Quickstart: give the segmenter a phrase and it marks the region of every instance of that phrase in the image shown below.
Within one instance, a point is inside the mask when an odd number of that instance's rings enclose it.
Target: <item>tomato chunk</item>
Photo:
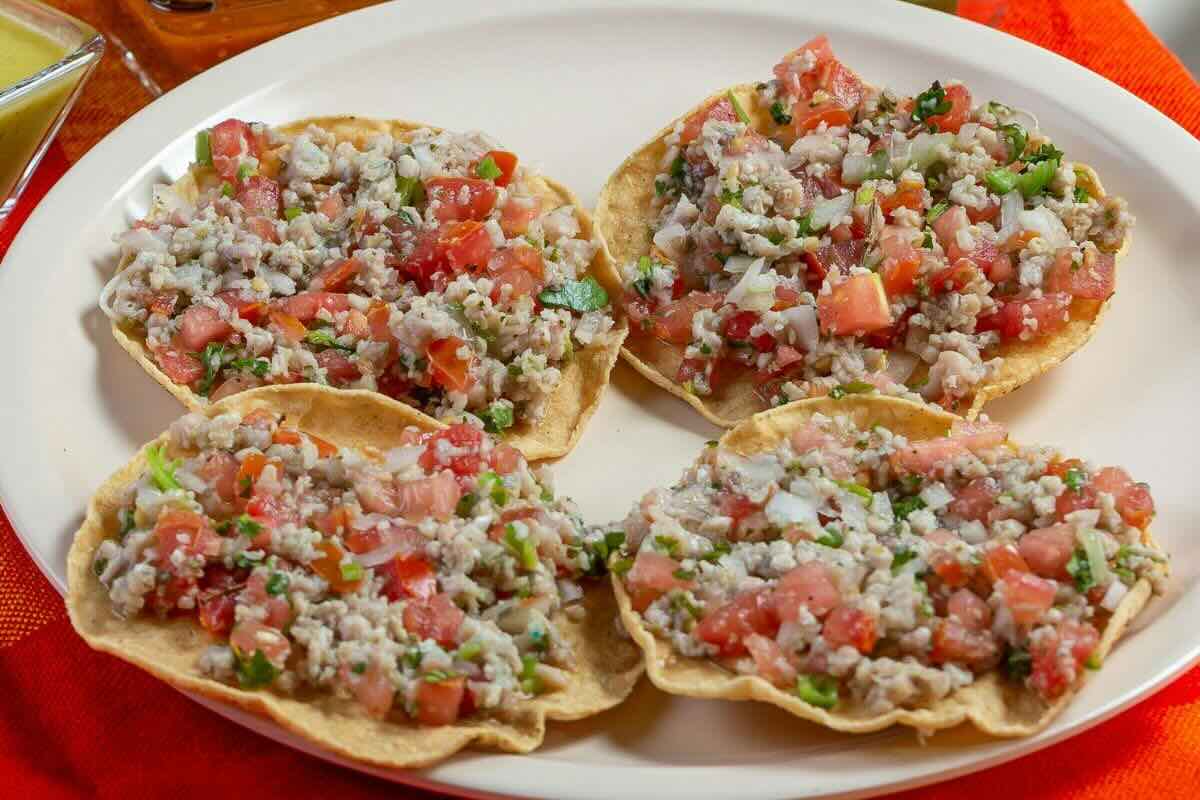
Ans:
[[[243,121],[230,118],[211,128],[209,137],[210,147],[214,167],[221,177],[229,181],[234,181],[243,156],[260,156],[258,143],[249,125]]]
[[[732,600],[708,612],[694,629],[694,635],[703,641],[717,646],[722,656],[731,657],[743,654],[747,651],[746,638],[756,634],[773,639],[778,632],[780,623],[774,612],[771,593],[764,589],[744,592]]]
[[[275,667],[280,668],[284,665],[291,650],[289,641],[279,630],[256,621],[245,620],[236,624],[230,635],[230,643],[241,658],[251,658],[255,652],[260,652]]]
[[[446,725],[454,723],[458,718],[463,701],[465,688],[465,677],[458,676],[435,682],[423,680],[418,683],[416,697],[416,715],[419,722],[425,725]]]
[[[675,573],[680,569],[679,563],[668,556],[649,550],[641,550],[636,557],[634,564],[625,577],[625,584],[630,596],[631,602],[636,611],[643,611],[662,595],[676,589],[688,590],[694,585],[692,581],[676,577]]]
[[[1135,527],[1144,528],[1152,518],[1155,512],[1154,504],[1147,485],[1142,483],[1134,483],[1126,471],[1118,467],[1105,467],[1097,472],[1090,482],[1095,491],[1108,493],[1112,495],[1118,511],[1126,523]]]
[[[739,121],[737,115],[727,96],[723,95],[712,100],[703,107],[692,114],[685,122],[680,135],[680,142],[682,146],[692,142],[701,134],[704,124],[710,120],[729,122]]]
[[[445,260],[449,268],[457,272],[481,270],[487,263],[494,247],[490,235],[482,223],[474,220],[467,220],[448,225],[440,231],[438,245],[443,251]]]
[[[702,309],[713,309],[724,300],[720,294],[694,291],[662,307],[654,317],[651,328],[653,335],[665,341],[684,345],[692,340],[692,322],[696,313]]]
[[[820,294],[817,299],[819,321],[822,331],[834,335],[863,335],[889,326],[892,322],[886,294],[880,276],[874,272],[854,275],[832,288],[832,292]]]
[[[1074,526],[1067,524],[1059,524],[1050,527],[1032,530],[1023,535],[1018,542],[1019,553],[1033,572],[1042,577],[1060,579],[1068,579],[1066,567],[1075,548],[1075,537]]]
[[[843,604],[834,609],[826,619],[822,628],[822,635],[832,648],[851,646],[864,654],[868,654],[873,650],[878,638],[875,618],[866,612],[854,606]]]
[[[977,319],[976,330],[981,331],[997,331],[1002,339],[1017,339],[1026,334],[1025,338],[1035,338],[1052,333],[1067,325],[1072,298],[1069,294],[1059,292],[1046,294],[1039,298],[1009,301],[1000,305],[997,311]]]
[[[356,591],[363,579],[360,575],[356,576],[356,571],[343,568],[350,563],[341,547],[332,541],[326,540],[317,544],[316,549],[323,555],[309,563],[312,570],[329,583],[331,589],[338,593],[346,593]]]
[[[424,601],[413,601],[406,604],[403,613],[404,628],[421,639],[432,639],[447,648],[456,644],[459,629],[465,617],[464,612],[456,606],[447,594],[439,593]]]
[[[279,216],[280,210],[280,187],[276,182],[264,176],[256,175],[247,178],[241,185],[236,194],[235,198],[243,207],[247,215],[260,215],[264,217],[274,218]]]
[[[518,158],[514,153],[498,150],[491,150],[486,153],[481,161],[485,160],[490,158],[502,174],[492,180],[497,186],[506,187],[511,181],[518,166]]]
[[[795,666],[791,664],[783,650],[776,641],[759,634],[750,634],[744,638],[745,645],[755,662],[756,668],[761,676],[776,686],[791,688],[796,681],[797,673]]]
[[[310,285],[313,290],[322,290],[330,292],[343,292],[351,281],[362,269],[362,264],[357,258],[348,258],[337,261],[322,269],[314,278]]]
[[[425,181],[425,188],[428,202],[434,207],[434,215],[442,223],[470,220],[484,220],[492,210],[498,195],[495,185],[490,181],[474,178],[441,177]]]
[[[1045,283],[1046,291],[1067,293],[1075,297],[1094,300],[1105,300],[1115,291],[1115,255],[1107,253],[1100,253],[1090,248],[1085,249],[1080,264],[1073,261],[1073,250],[1069,248],[1061,248],[1056,254],[1055,260]]]
[[[989,548],[985,553],[983,567],[985,576],[993,583],[1003,580],[1010,572],[1023,573],[1030,573],[1030,567],[1020,554],[1017,548],[1009,544],[999,544]]]
[[[177,343],[187,351],[200,352],[210,342],[226,340],[232,332],[231,326],[223,320],[215,309],[201,305],[193,305],[185,310],[180,319],[180,326]]]
[[[830,569],[821,562],[814,560],[800,565],[781,576],[775,587],[772,598],[775,613],[782,622],[793,622],[799,619],[802,608],[806,608],[814,617],[822,618],[841,602],[841,596]]]
[[[154,532],[157,542],[157,552],[159,568],[177,575],[184,575],[198,566],[202,568],[205,559],[217,556],[220,552],[220,539],[212,528],[207,517],[191,512],[171,509],[161,512],[156,522]],[[181,551],[181,556],[175,557],[176,551]]]
[[[937,131],[942,132],[957,133],[962,126],[970,118],[972,97],[968,89],[961,84],[945,87],[945,100],[951,103],[951,108],[944,113],[927,117],[925,123],[932,130],[936,126]]]
[[[1001,592],[1004,601],[1018,624],[1035,624],[1053,604],[1058,585],[1052,580],[1043,579],[1028,572],[1009,570],[997,585],[997,589]]]
[[[462,494],[462,490],[451,472],[444,471],[430,477],[396,483],[396,503],[398,512],[409,519],[420,520],[431,516],[437,519],[445,520],[451,517]]]
[[[385,580],[379,592],[393,601],[407,598],[425,601],[431,599],[437,592],[438,588],[436,572],[428,560],[419,556],[410,556],[399,555],[375,568],[375,575]]]
[[[431,377],[439,385],[450,391],[467,392],[474,383],[473,367],[476,359],[474,354],[462,339],[454,336],[432,341],[427,348],[426,354],[428,358]],[[468,352],[466,356],[460,354],[460,350],[465,348]]]

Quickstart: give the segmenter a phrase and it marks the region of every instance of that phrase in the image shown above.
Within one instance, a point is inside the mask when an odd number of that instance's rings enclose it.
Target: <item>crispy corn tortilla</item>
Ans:
[[[504,440],[518,448],[532,461],[563,456],[574,447],[599,403],[627,332],[626,322],[620,317],[613,329],[595,340],[592,346],[576,350],[572,359],[562,370],[562,378],[547,402],[542,419],[536,424],[522,423],[507,431]],[[361,148],[373,136],[385,132],[400,140],[421,128],[440,129],[414,122],[381,120],[347,116],[310,118],[278,126],[278,130],[290,137],[301,133],[310,125],[316,125],[335,135],[339,141],[349,141]],[[122,329],[114,322],[111,327],[115,338],[152,377],[190,410],[203,410],[210,402],[186,386],[174,383],[158,366],[146,344],[143,331]],[[583,237],[597,239],[592,220],[578,199],[569,189],[543,176],[533,175],[526,181],[538,195],[556,206],[569,205],[574,207]],[[621,280],[602,245],[594,257],[589,271],[614,299],[619,296]],[[199,193],[197,181],[214,180],[215,172],[201,168],[185,174],[172,186],[177,193],[193,203]],[[380,394],[381,399],[397,406],[406,405]],[[129,264],[127,259],[117,267],[118,272]]]
[[[103,539],[114,537],[119,527],[116,518],[126,488],[144,471],[146,448],[111,477],[95,494],[69,552],[67,606],[73,626],[91,647],[130,662],[174,686],[272,718],[293,733],[342,756],[380,766],[401,768],[427,766],[471,745],[528,753],[544,740],[546,720],[574,720],[599,713],[620,703],[630,692],[643,670],[637,649],[618,632],[616,603],[605,585],[597,584],[588,590],[584,602],[586,614],[576,623],[561,615],[554,621],[573,646],[578,662],[568,687],[527,702],[511,719],[472,719],[441,727],[421,727],[405,721],[383,721],[367,717],[354,702],[310,689],[290,696],[266,690],[246,691],[203,677],[196,668],[197,658],[213,641],[193,619],[140,616],[126,620],[114,615],[106,592],[91,570],[92,555]],[[384,450],[398,445],[401,432],[410,425],[433,431],[440,425],[415,410],[368,391],[341,391],[310,384],[258,388],[225,399],[204,410],[207,415],[264,408],[286,416],[290,424],[342,446]],[[147,447],[168,441],[165,433]]]
[[[835,710],[825,710],[808,703],[756,676],[734,674],[710,660],[684,657],[674,653],[669,642],[654,635],[635,612],[618,576],[612,579],[625,626],[644,653],[648,677],[659,688],[671,694],[729,700],[754,700],[769,703],[804,719],[847,733],[869,733],[900,723],[928,733],[970,722],[989,735],[1004,737],[1029,736],[1044,728],[1066,707],[1086,679],[1086,672],[1053,703],[1046,703],[1036,693],[1003,680],[996,669],[977,677],[973,684],[959,689],[928,708],[896,709],[883,714],[872,714],[843,700]],[[751,417],[723,435],[719,445],[744,456],[773,449],[815,414],[851,416],[860,427],[882,426],[911,439],[926,439],[947,435],[956,417],[946,412],[897,398],[870,396],[850,396],[839,401],[823,398],[798,401]],[[1143,609],[1152,593],[1150,582],[1141,578],[1105,623],[1096,653],[1104,660],[1135,616]],[[1147,531],[1144,543],[1162,552]]]
[[[613,268],[651,253],[654,185],[666,147],[662,139],[674,129],[677,119],[661,130],[653,139],[626,159],[603,187],[595,211],[596,225],[609,251],[609,261]],[[971,419],[977,417],[985,403],[1009,393],[1065,360],[1090,339],[1111,299],[1102,301],[1075,299],[1071,307],[1069,324],[1055,334],[1028,342],[1003,342],[994,354],[1004,359],[1000,368],[953,409]],[[705,398],[688,392],[673,379],[683,359],[680,348],[650,336],[630,335],[621,352],[625,360],[642,375],[688,403],[712,423],[727,428],[764,409],[749,375],[742,375]],[[713,95],[679,118],[686,119],[709,103],[732,92],[750,118],[752,128],[768,137],[779,130],[767,111],[759,105],[753,85],[743,84]],[[1094,169],[1077,163],[1078,183],[1094,197],[1103,198],[1106,194]],[[1117,254],[1118,263],[1129,248],[1128,234]]]

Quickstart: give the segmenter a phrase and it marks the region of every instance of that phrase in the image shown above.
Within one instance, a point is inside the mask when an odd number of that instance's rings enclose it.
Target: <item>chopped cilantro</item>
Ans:
[[[366,662],[357,662],[352,665],[351,669],[354,674],[360,675],[364,674],[367,668]]]
[[[1079,492],[1087,482],[1087,478],[1086,474],[1082,469],[1075,467],[1069,467],[1063,480],[1068,489],[1075,492]]]
[[[1032,659],[1028,651],[1021,649],[1012,649],[1004,661],[1004,671],[1009,679],[1016,682],[1021,682],[1030,675],[1032,664]]]
[[[512,427],[514,423],[514,414],[512,405],[498,401],[479,413],[479,417],[484,423],[485,430],[491,433],[499,433],[508,428]]]
[[[685,160],[682,155],[677,155],[670,165],[669,172],[672,178],[678,179],[682,179],[684,175]]]
[[[240,658],[235,669],[239,683],[242,688],[257,688],[268,685],[273,682],[278,673],[278,669],[268,660],[261,650],[256,650],[251,658]]]
[[[1103,662],[1098,652],[1092,652],[1084,663],[1085,668],[1095,671],[1101,669]]]
[[[810,213],[795,219],[798,227],[797,236],[800,237],[806,237],[812,235],[813,231],[812,224],[812,214]]]
[[[926,222],[931,225],[944,213],[949,209],[949,203],[945,201],[940,201],[929,210],[926,215]]]
[[[182,488],[175,477],[175,471],[181,462],[177,460],[167,461],[164,454],[165,444],[146,448],[146,457],[153,481],[161,491],[177,490]]]
[[[1067,572],[1074,580],[1077,591],[1083,594],[1096,585],[1092,572],[1091,566],[1086,553],[1082,548],[1078,548],[1073,553],[1066,567]]]
[[[236,175],[238,181],[244,181],[253,176],[258,174],[257,168],[249,164],[242,163],[244,164],[239,165]]]
[[[893,503],[893,513],[897,520],[905,520],[913,512],[925,508],[927,504],[918,496],[914,495],[909,497],[901,498]]]
[[[273,572],[270,576],[265,585],[265,589],[268,595],[277,596],[282,594],[287,591],[290,583],[289,577],[286,573],[280,572]]]
[[[428,683],[441,683],[452,679],[458,677],[456,671],[435,669],[427,672],[422,676],[422,680]]]
[[[301,208],[297,207],[288,207],[284,209],[285,219],[290,222],[303,213]]]
[[[770,107],[769,111],[775,123],[781,126],[790,124],[792,121],[792,116],[786,111],[782,102],[777,100]]]
[[[654,263],[649,256],[641,256],[638,262],[639,277],[632,284],[633,288],[644,298],[648,298],[651,290],[652,272]]]
[[[505,527],[503,542],[505,546],[517,559],[523,568],[529,571],[535,570],[539,563],[538,554],[536,545],[527,533],[523,537],[519,535],[517,527],[512,523],[508,523]]]
[[[1016,185],[1026,199],[1031,198],[1045,191],[1058,169],[1059,161],[1055,159],[1038,162],[1017,178]]]
[[[478,490],[480,494],[487,496],[498,506],[504,506],[508,501],[508,493],[502,479],[496,472],[490,470],[481,474],[478,479]]]
[[[655,548],[672,557],[677,557],[679,549],[679,541],[670,536],[659,534],[654,537],[653,544]]]
[[[456,659],[469,662],[477,659],[482,653],[482,643],[477,639],[471,639],[460,646],[454,655]]]
[[[475,172],[477,176],[483,179],[493,181],[502,175],[502,171],[495,162],[493,158],[489,155],[480,161],[476,166]]]
[[[355,347],[342,345],[338,343],[331,332],[327,329],[320,328],[311,330],[306,334],[305,339],[308,343],[323,347],[339,349],[348,352],[355,352]]]
[[[858,189],[855,195],[855,205],[859,205],[864,206],[870,204],[874,198],[876,191],[874,186],[866,186]]]
[[[1015,123],[1011,123],[999,127],[998,131],[1005,139],[1009,146],[1009,156],[1006,163],[1011,163],[1017,160],[1023,155],[1028,139],[1027,133],[1021,125]]]
[[[672,608],[691,617],[693,619],[699,619],[702,615],[702,609],[692,602],[687,593],[680,591],[675,591],[671,597],[670,602]]]
[[[891,571],[893,575],[898,575],[903,567],[917,557],[916,551],[906,548],[902,548],[894,553],[891,565]]]
[[[609,568],[610,572],[616,575],[621,576],[628,572],[633,567],[633,559],[625,557],[625,558],[617,559],[610,563]]]
[[[211,142],[210,131],[206,129],[198,132],[195,137],[195,159],[197,164],[204,166],[212,166]]]
[[[1006,195],[1015,189],[1017,184],[1018,175],[1010,170],[1003,168],[994,168],[986,172],[984,176],[984,180],[989,190],[999,195]]]
[[[1080,204],[1086,204],[1090,198],[1089,192],[1081,187],[1076,186],[1073,191],[1073,198],[1075,203]]]
[[[458,517],[469,518],[478,500],[477,496],[473,493],[467,493],[460,498],[456,506],[455,512]]]
[[[119,525],[118,538],[122,539],[130,532],[134,529],[135,525],[134,514],[127,509],[122,509],[118,511],[118,521]]]
[[[1064,153],[1060,150],[1050,143],[1046,143],[1024,160],[1029,164],[1037,164],[1053,160],[1056,164],[1061,163]]]
[[[700,556],[699,559],[711,563],[717,563],[721,557],[730,553],[732,548],[729,542],[725,540],[719,540],[712,543],[712,549]]]
[[[538,299],[545,307],[565,308],[578,312],[598,311],[609,303],[608,293],[593,276],[589,275],[578,281],[567,279],[561,288],[544,290],[538,295]]]
[[[402,206],[416,206],[425,200],[425,191],[424,186],[420,179],[416,177],[396,177],[396,190],[399,197],[399,204]]]
[[[844,490],[849,492],[859,497],[868,502],[872,499],[873,495],[870,489],[860,484],[849,481],[835,480],[834,483]]]
[[[243,358],[234,360],[228,365],[234,369],[246,370],[258,377],[264,377],[270,370],[270,362],[265,359],[259,358]]]
[[[252,538],[258,535],[262,530],[262,525],[251,518],[247,514],[243,513],[236,519],[236,526],[239,533],[248,537]]]
[[[360,580],[364,574],[363,566],[357,562],[351,561],[342,563],[339,566],[340,573],[342,580],[350,582]]]
[[[224,197],[231,198],[236,194],[233,186],[230,182],[226,181],[221,184],[221,193]]]
[[[742,189],[734,191],[727,188],[722,188],[719,198],[721,205],[731,205],[736,209],[743,210],[742,199]]]
[[[213,341],[205,346],[203,351],[195,356],[205,368],[205,374],[196,385],[197,393],[206,397],[223,365],[224,353],[224,345]]]
[[[678,580],[689,581],[694,580],[696,576],[696,571],[680,568],[673,571],[672,576]]]
[[[928,117],[944,114],[950,111],[952,107],[951,101],[947,100],[945,91],[939,81],[934,81],[929,89],[918,95],[914,101],[914,108],[912,114],[912,120],[919,123],[925,121]]]
[[[840,548],[844,543],[844,536],[836,529],[831,526],[825,529],[825,534],[814,540],[817,544],[835,549]]]
[[[108,559],[100,558],[93,563],[93,571],[96,576],[99,577],[103,574],[108,564]]]
[[[801,674],[797,679],[795,693],[804,701],[819,708],[830,709],[836,706],[838,699],[838,682],[832,676],[813,674]]]

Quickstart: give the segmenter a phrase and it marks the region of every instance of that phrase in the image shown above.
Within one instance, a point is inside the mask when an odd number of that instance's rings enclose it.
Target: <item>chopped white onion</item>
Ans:
[[[893,173],[899,175],[908,165],[911,159],[911,143],[902,133],[896,132],[890,138],[888,149]]]
[[[763,312],[769,310],[775,303],[776,274],[765,270],[765,259],[759,258],[752,263],[738,282],[727,294],[726,301],[743,309]]]
[[[896,383],[905,383],[915,370],[920,361],[918,357],[910,353],[897,351],[888,354],[888,363],[883,372]]]
[[[740,254],[728,257],[723,266],[724,271],[731,274],[744,274],[755,261],[754,257]]]
[[[955,135],[950,133],[932,134],[921,132],[911,141],[911,157],[913,164],[918,171],[924,171],[934,163],[943,157],[941,151],[945,150],[953,142]]]
[[[1018,216],[1018,224],[1021,229],[1033,231],[1045,239],[1051,247],[1058,247],[1067,246],[1072,242],[1061,219],[1048,209],[1044,207],[1038,207],[1033,209],[1021,211]]]
[[[858,185],[862,183],[871,164],[871,158],[864,154],[849,154],[844,157],[842,168],[842,183],[846,185]]]
[[[687,237],[687,232],[683,225],[677,222],[668,225],[656,232],[653,238],[654,244],[660,249],[673,261],[678,262],[684,256]]]
[[[1115,611],[1128,592],[1128,587],[1119,579],[1111,582],[1108,587],[1100,603],[1103,608],[1110,612],[1115,612]]]
[[[949,491],[942,483],[933,483],[922,489],[919,496],[925,503],[927,508],[935,512],[948,505],[955,499]]]
[[[853,194],[846,192],[834,198],[825,200],[817,204],[811,214],[810,223],[812,230],[821,230],[841,220],[851,209],[853,205]]]
[[[777,491],[771,498],[765,507],[764,511],[769,522],[780,527],[786,527],[790,525],[811,525],[820,528],[817,507],[810,498],[801,497],[786,491]]]
[[[962,125],[957,135],[957,142],[958,146],[965,149],[971,145],[974,141],[980,125],[977,123],[969,122]]]
[[[273,293],[286,296],[290,296],[296,293],[297,287],[294,280],[289,276],[276,270],[261,265],[259,272],[259,276],[265,280]]]
[[[1024,199],[1020,191],[1015,189],[1002,197],[1001,206],[1001,235],[998,240],[1003,241],[1018,229],[1020,212],[1024,211]]]
[[[355,556],[355,559],[364,567],[374,567],[386,563],[399,554],[405,549],[405,545],[398,541],[392,541],[381,546],[375,549]]]
[[[804,350],[811,352],[816,349],[819,341],[819,327],[816,308],[810,305],[798,305],[784,310],[781,312],[789,325],[795,332],[798,340]]]
[[[123,270],[111,277],[102,290],[100,295],[98,304],[102,311],[109,319],[114,320],[118,319],[118,314],[112,306],[112,300],[113,296],[127,279],[127,274]]]
[[[421,445],[407,445],[394,448],[387,452],[385,463],[386,469],[390,472],[398,472],[418,463],[420,456],[426,448]]]

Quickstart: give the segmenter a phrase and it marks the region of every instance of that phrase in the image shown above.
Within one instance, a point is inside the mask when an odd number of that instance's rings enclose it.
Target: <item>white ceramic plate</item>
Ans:
[[[818,32],[828,32],[839,55],[870,80],[917,92],[936,78],[962,78],[980,98],[994,97],[1035,111],[1069,157],[1096,165],[1110,191],[1126,196],[1139,221],[1112,310],[1093,343],[1062,367],[989,409],[1023,441],[1054,443],[1105,463],[1119,463],[1152,484],[1161,512],[1154,529],[1174,556],[1174,581],[1061,718],[1037,738],[997,742],[965,730],[938,735],[922,747],[909,730],[859,737],[837,735],[762,705],[704,702],[665,697],[644,683],[624,707],[584,722],[554,726],[544,748],[528,757],[470,753],[423,772],[376,772],[390,779],[451,790],[553,797],[770,798],[857,795],[929,782],[1004,761],[1081,731],[1148,695],[1200,657],[1194,621],[1200,614],[1200,510],[1194,487],[1197,421],[1200,273],[1193,268],[1200,148],[1186,132],[1131,95],[1076,65],[992,30],[892,1],[802,4],[787,0],[736,10],[711,2],[583,5],[561,2],[531,10],[516,2],[464,3],[442,1],[429,5],[389,4],[335,19],[264,45],[209,71],[152,104],[105,139],[64,177],[27,222],[0,269],[0,342],[4,343],[5,390],[0,395],[0,499],[34,559],[61,590],[69,541],[92,489],[181,411],[115,343],[94,301],[116,258],[111,235],[145,212],[152,183],[179,175],[190,157],[193,131],[230,116],[277,122],[310,115],[348,113],[415,119],[457,129],[484,128],[591,203],[609,172],[656,129],[718,87],[767,76],[778,57]],[[558,467],[561,488],[577,498],[589,520],[619,519],[647,486],[672,482],[714,430],[687,408],[623,367],[578,449]],[[271,737],[314,752],[269,722],[216,709]]]

